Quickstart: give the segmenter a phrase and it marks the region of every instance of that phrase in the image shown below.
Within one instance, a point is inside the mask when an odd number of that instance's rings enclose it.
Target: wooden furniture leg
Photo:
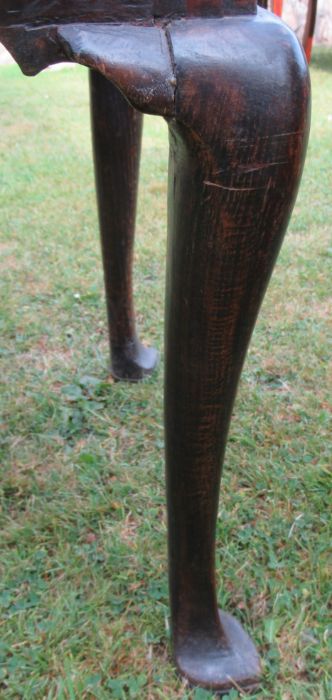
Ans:
[[[91,117],[96,183],[107,307],[111,356],[111,370],[114,378],[135,381],[140,380],[154,369],[157,359],[157,353],[153,348],[143,346],[136,336],[132,289],[132,266],[139,168],[143,116],[130,105],[117,88],[100,73],[90,70]]]
[[[221,467],[235,394],[250,337],[288,222],[299,183],[308,133],[308,84],[306,66],[298,42],[278,20],[248,23],[229,17],[225,24],[174,23],[170,31],[178,77],[177,117],[170,120],[169,235],[166,310],[166,376],[165,401],[170,590],[174,652],[178,669],[193,683],[224,692],[235,686],[250,690],[257,683],[260,673],[259,659],[253,644],[238,622],[227,614],[218,612],[215,587],[214,550]],[[199,66],[195,60],[197,55],[203,57]]]
[[[317,0],[308,0],[308,6],[307,11],[306,22],[302,41],[304,49],[308,63],[310,62],[312,50],[314,33],[315,31],[317,8]]]
[[[174,653],[178,669],[190,682],[225,693],[232,687],[251,689],[257,684],[260,673],[259,657],[251,640],[234,617],[218,611],[215,584],[215,535],[221,468],[235,395],[251,333],[289,220],[301,176],[309,128],[309,84],[306,60],[294,34],[271,13],[257,9],[255,0],[186,0],[180,7],[171,0],[150,3],[114,2],[86,4],[85,0],[49,3],[48,26],[39,2],[27,2],[25,15],[8,0],[15,15],[14,26],[6,8],[0,8],[1,37],[29,75],[66,57],[95,69],[117,84],[135,108],[167,117],[170,133],[168,253],[166,305],[166,367],[165,408],[170,597]],[[113,345],[121,358],[115,376],[138,379],[137,373],[151,369],[155,358],[143,363],[134,328],[130,286],[130,260],[136,195],[140,122],[102,78],[92,75],[92,108],[99,200],[111,329]],[[115,204],[121,213],[119,229],[111,215]],[[139,22],[144,3],[146,25]],[[118,149],[125,147],[125,168]],[[120,122],[122,134],[114,145]],[[109,256],[108,240],[116,256]],[[126,118],[129,134],[122,130]],[[114,109],[115,101],[120,100],[120,109]],[[131,24],[126,13],[137,20]]]

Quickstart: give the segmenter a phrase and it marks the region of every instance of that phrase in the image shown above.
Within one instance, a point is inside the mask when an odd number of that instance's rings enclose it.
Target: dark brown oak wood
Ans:
[[[306,56],[308,62],[310,62],[316,21],[317,7],[317,0],[307,0],[306,19],[302,39],[302,43]],[[282,17],[284,4],[282,0],[263,0],[258,0],[258,5],[266,9],[269,7],[272,11],[280,17]]]
[[[256,0],[2,0],[0,8],[0,21],[1,25],[26,24],[39,24],[73,22],[113,22],[117,23],[128,22],[134,22],[139,24],[150,23],[159,19],[167,20],[185,16],[196,15],[209,17],[222,16],[230,14],[255,13],[256,9]]]
[[[234,622],[219,617],[215,593],[214,542],[221,468],[234,398],[246,351],[264,293],[284,235],[297,191],[308,131],[307,113],[309,93],[306,65],[298,42],[291,32],[269,13],[262,11],[257,18],[250,20],[229,19],[225,22],[175,23],[170,30],[177,71],[176,119],[170,120],[171,152],[169,195],[169,234],[166,333],[166,442],[169,519],[170,585],[175,655],[179,668],[190,681],[225,690],[233,685],[229,675],[241,687],[250,688],[256,684],[259,674],[258,658],[248,640],[243,640]]]
[[[90,71],[91,116],[96,182],[108,317],[110,341],[112,374],[115,378],[136,381],[153,371],[157,358],[157,352],[152,348],[146,348],[139,341],[136,335],[132,291],[132,267],[137,195],[142,128],[142,115],[129,104],[118,90],[98,72]]]
[[[136,340],[131,289],[131,266],[138,170],[141,118],[133,108],[167,117],[170,135],[169,197],[166,311],[166,363],[165,412],[170,594],[174,655],[178,669],[192,683],[226,693],[234,686],[250,691],[260,680],[260,662],[255,646],[237,620],[217,608],[215,577],[215,534],[221,472],[233,404],[250,337],[289,220],[301,176],[309,128],[309,80],[303,52],[293,33],[271,13],[259,9],[256,16],[256,2],[236,0],[141,3],[122,3],[98,0],[93,6],[82,1],[43,3],[30,0],[4,4],[0,13],[0,35],[27,74],[64,58],[79,62],[96,71],[91,74],[92,118],[97,187],[114,373],[120,377],[136,379],[155,364],[155,353],[144,350]],[[9,24],[7,10],[14,6],[26,12],[32,24]]]

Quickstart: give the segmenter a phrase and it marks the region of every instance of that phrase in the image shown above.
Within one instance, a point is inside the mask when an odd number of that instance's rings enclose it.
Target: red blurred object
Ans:
[[[311,59],[311,55],[313,43],[313,37],[308,37],[305,47],[305,52],[308,63],[309,63]]]
[[[272,7],[273,11],[276,15],[280,17],[282,16],[283,4],[283,0],[273,0]]]

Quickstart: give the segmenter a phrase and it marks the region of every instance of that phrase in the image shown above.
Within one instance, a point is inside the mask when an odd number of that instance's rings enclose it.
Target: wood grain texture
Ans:
[[[221,625],[216,601],[214,550],[221,467],[235,394],[250,337],[287,225],[297,191],[308,135],[309,86],[306,63],[297,40],[288,28],[262,9],[256,19],[173,23],[170,31],[177,77],[176,118],[170,120],[171,148],[169,192],[169,235],[166,318],[166,367],[165,406],[169,540],[170,586],[175,656],[181,672],[193,682],[226,691],[232,685],[226,676],[236,672],[233,663],[232,643]],[[250,688],[257,680],[257,661],[253,652],[249,660],[243,659],[233,680],[241,686]]]
[[[175,81],[167,34],[167,30],[157,26],[137,26],[129,24],[116,25],[100,24],[81,24],[52,25],[47,27],[0,27],[0,38],[18,63],[25,74],[34,75],[50,64],[66,61],[73,61],[97,70],[114,83],[137,109],[154,114],[171,115],[174,111],[174,103]]]
[[[64,56],[96,70],[91,76],[92,118],[97,187],[106,287],[113,357],[121,359],[114,373],[127,378],[131,360],[135,375],[144,369],[144,354],[135,333],[131,287],[131,270],[141,122],[133,108],[167,117],[170,135],[169,197],[166,311],[166,363],[165,412],[170,594],[174,653],[179,671],[193,683],[225,693],[234,685],[249,691],[258,684],[261,666],[255,647],[238,622],[217,608],[214,559],[216,522],[222,464],[237,386],[254,325],[293,207],[301,175],[309,129],[310,92],[307,66],[301,47],[292,32],[272,14],[240,0],[202,3],[187,0],[184,18],[146,24],[142,2],[143,23],[108,23],[110,7],[118,4],[104,1],[104,21],[82,23],[81,9],[87,4],[77,0],[78,17],[71,23],[60,22],[46,26],[0,26],[0,30],[23,69],[32,73]],[[158,3],[161,18],[171,3]],[[27,1],[24,5],[35,11],[39,3]],[[146,362],[152,368],[153,355]]]
[[[173,113],[174,97],[174,76],[166,32],[158,27],[136,27],[132,25],[109,26],[102,24],[96,25],[65,25],[59,28],[59,40],[63,42],[65,53],[69,59],[96,69],[107,78],[116,84],[119,89],[125,93],[128,100],[137,108],[147,113],[168,114]],[[145,50],[148,45],[149,51]]]
[[[150,23],[159,18],[169,19],[194,14],[202,16],[221,16],[234,13],[254,13],[256,8],[256,0],[98,0],[2,0],[0,8],[0,24],[8,25],[17,24],[32,24],[94,22],[118,22]]]
[[[254,14],[257,8],[256,0],[123,0],[6,0],[2,0],[0,7],[0,38],[26,75],[34,75],[49,65],[68,60],[76,61],[97,69],[122,89],[119,77],[124,73],[124,82],[132,74],[133,94],[127,96],[137,108],[146,111],[146,100],[149,93],[154,90],[150,102],[155,104],[150,110],[154,113],[160,113],[160,104],[164,105],[163,115],[170,114],[170,96],[173,88],[168,84],[172,77],[169,73],[169,58],[165,45],[164,30],[171,19],[189,16],[217,17]],[[138,28],[142,29],[141,33],[136,32]],[[139,96],[141,89],[144,94]]]
[[[73,22],[123,22],[136,20],[141,23],[149,21],[153,18],[153,0],[111,0],[107,1],[101,0],[2,0],[0,11],[0,22],[10,25],[15,23],[38,24]]]
[[[152,348],[145,348],[139,341],[136,334],[132,287],[132,268],[135,225],[143,115],[134,110],[112,83],[107,80],[98,72],[90,71],[91,120],[97,195],[109,330],[112,374],[117,379],[137,381],[153,370],[157,360],[157,352]]]

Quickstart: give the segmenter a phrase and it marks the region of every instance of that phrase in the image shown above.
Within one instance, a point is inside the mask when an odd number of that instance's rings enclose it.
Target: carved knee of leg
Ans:
[[[198,149],[203,150],[203,158],[210,166],[209,171],[221,188],[255,188],[266,174],[263,167],[265,154],[269,154],[273,164],[267,174],[273,181],[276,173],[289,179],[289,162],[298,180],[303,163],[309,128],[310,87],[307,66],[302,49],[293,32],[275,16],[258,8],[258,15],[220,19],[212,21],[197,20],[173,23],[169,30],[176,69],[176,93],[175,116],[177,121],[190,131]]]

